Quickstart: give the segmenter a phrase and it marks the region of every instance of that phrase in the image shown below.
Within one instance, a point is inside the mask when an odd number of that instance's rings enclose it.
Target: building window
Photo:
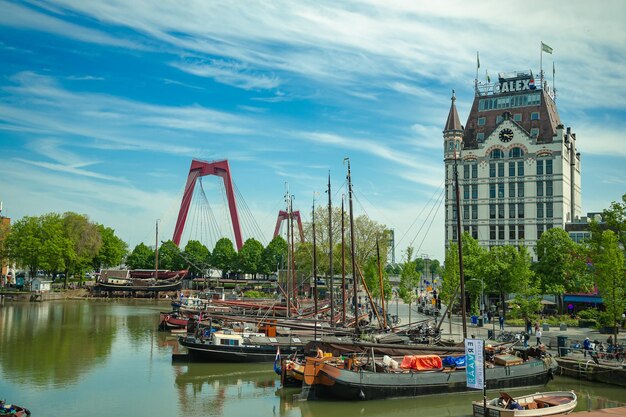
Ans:
[[[504,162],[500,162],[499,164],[498,162],[498,177],[503,177],[504,175]]]
[[[546,202],[546,218],[552,218],[553,216],[553,204],[552,202],[548,202],[547,204]]]
[[[463,226],[464,233],[468,233],[469,235],[470,231],[470,226]]]
[[[478,218],[478,205],[475,205],[475,204],[471,206],[472,212],[472,219],[475,220]]]
[[[463,186],[463,199],[465,200],[469,199],[470,185],[467,185]]]
[[[553,161],[551,160],[547,160],[545,161],[546,165],[546,169],[545,171],[547,175],[553,174]]]
[[[553,194],[553,184],[552,180],[548,180],[544,183],[546,183],[546,196],[552,196]]]
[[[504,154],[502,150],[500,149],[495,149],[491,151],[490,155],[490,159],[500,159],[504,158]]]
[[[468,179],[470,175],[470,166],[466,164],[463,166],[464,174],[464,179]]]
[[[515,209],[515,205],[514,203],[510,203],[509,206],[509,218],[511,219],[515,218],[516,211]]]
[[[515,197],[515,183],[509,183],[509,197]]]
[[[498,198],[503,198],[505,197],[504,184],[505,183],[499,183],[498,186]]]
[[[485,135],[484,133],[480,132],[478,133],[477,133],[476,137],[477,141],[484,141]]]
[[[524,218],[524,203],[519,203],[518,206],[518,218]]]
[[[484,126],[486,123],[486,118],[484,117],[479,117],[477,121],[478,126]]]
[[[496,226],[494,225],[490,225],[490,240],[495,240],[496,238]]]
[[[537,203],[537,218],[543,218],[544,216],[543,203]]]
[[[464,205],[463,208],[463,219],[465,220],[469,220],[470,214],[470,206],[468,205]]]
[[[517,175],[520,176],[524,176],[524,162],[522,161],[518,161],[518,165],[517,170],[518,171]]]
[[[515,225],[510,225],[509,228],[509,240],[515,240],[516,236],[516,229]]]
[[[522,149],[518,147],[514,147],[516,148],[512,148],[509,152],[509,157],[512,158],[519,158],[523,156],[524,154]]]
[[[457,228],[454,224],[452,227],[452,240],[457,240]]]
[[[490,184],[489,185],[489,198],[496,198],[496,184],[492,183]]]
[[[514,114],[514,121],[519,122],[523,121],[522,120],[522,114]]]
[[[537,239],[540,239],[543,233],[544,229],[544,225],[540,224],[538,224],[537,227]]]
[[[471,184],[472,195],[472,199],[477,199],[478,197],[478,185],[474,184],[472,186]]]
[[[496,217],[496,205],[494,204],[490,204],[489,207],[489,218],[491,219],[495,219]]]
[[[518,232],[518,240],[522,240],[525,239],[525,234],[524,225],[519,225],[517,226]]]
[[[473,163],[471,166],[471,177],[473,178],[477,178],[478,165],[477,163]]]
[[[518,182],[518,197],[524,197],[524,182]]]
[[[514,162],[509,162],[509,175],[510,177],[514,177],[515,175],[515,169],[516,163]]]
[[[532,112],[531,115],[531,120],[539,120],[540,118],[540,116],[539,112]]]
[[[505,238],[505,230],[504,225],[499,225],[498,228],[498,239],[500,240],[504,240]]]
[[[489,176],[492,177],[492,178],[496,176],[496,164],[494,163],[490,163],[489,170]]]
[[[457,218],[457,210],[455,205],[453,205],[452,208],[452,216],[453,220],[456,220]]]
[[[497,124],[501,123],[503,120],[503,116],[497,116],[496,121]]]
[[[542,160],[537,160],[537,167],[536,174],[539,175],[543,175],[544,169],[544,161]]]
[[[498,218],[500,219],[504,219],[504,211],[505,213],[504,204],[502,203],[500,204],[498,204]]]
[[[539,129],[537,128],[531,128],[530,132],[530,136],[533,138],[537,138],[539,135]]]
[[[478,235],[477,230],[478,229],[475,225],[473,228],[472,226],[472,236],[474,239],[478,239]]]
[[[543,181],[537,181],[536,184],[536,196],[540,197],[543,196]]]

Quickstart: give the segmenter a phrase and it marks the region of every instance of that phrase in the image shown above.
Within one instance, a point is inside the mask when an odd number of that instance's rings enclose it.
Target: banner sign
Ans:
[[[484,341],[479,339],[465,339],[466,370],[466,379],[467,387],[475,389],[483,389],[485,381],[484,378]]]

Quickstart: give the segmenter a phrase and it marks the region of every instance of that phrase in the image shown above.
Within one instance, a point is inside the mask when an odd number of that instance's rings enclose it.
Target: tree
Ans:
[[[623,250],[626,250],[626,193],[622,197],[622,202],[612,202],[609,208],[604,210],[602,216],[603,220],[609,229],[614,232]]]
[[[260,242],[253,238],[249,238],[244,243],[238,254],[237,260],[239,265],[238,269],[247,274],[253,274],[253,278],[256,278],[256,275],[261,268],[262,255],[264,250],[263,246]]]
[[[9,221],[4,222],[4,218],[0,217],[0,288],[6,285],[5,277],[2,273],[4,267],[7,263],[8,258],[7,239],[10,233],[11,228]]]
[[[512,275],[515,279],[519,281],[519,288],[514,299],[515,303],[519,306],[521,315],[525,320],[530,320],[535,317],[537,312],[541,310],[541,298],[538,284],[534,273],[531,268],[531,258],[525,246],[520,246],[516,255],[511,265]]]
[[[593,281],[587,269],[587,256],[585,248],[581,245],[574,242],[564,229],[554,228],[543,233],[537,244],[536,251],[538,260],[533,267],[540,281],[541,293],[559,296],[567,292],[583,292],[590,291],[593,285]]]
[[[143,243],[139,243],[127,257],[126,262],[127,267],[131,269],[149,269],[154,268],[155,252]]]
[[[6,241],[8,256],[10,260],[15,261],[17,265],[28,269],[30,278],[33,278],[41,263],[43,258],[42,251],[41,227],[39,218],[33,217],[25,216],[13,225]]]
[[[279,235],[272,239],[272,240],[264,250],[262,256],[262,262],[260,272],[265,274],[269,274],[280,269],[281,265],[285,264],[287,260],[287,241]]]
[[[87,216],[71,212],[65,212],[62,217],[64,236],[68,239],[63,256],[65,264],[65,276],[64,287],[67,288],[70,272],[80,272],[82,277],[82,272],[91,262],[102,246],[102,238],[96,224],[90,222]]]
[[[596,273],[596,282],[602,298],[608,320],[610,326],[614,328],[614,340],[617,340],[617,327],[626,308],[626,271],[624,267],[624,255],[619,246],[617,235],[611,230],[603,231],[599,244],[595,245],[592,250],[593,262]]]
[[[99,224],[97,225],[102,241],[102,245],[99,251],[94,257],[92,261],[92,266],[96,272],[103,268],[107,268],[121,264],[127,253],[128,245],[121,239],[115,235],[115,229]]]
[[[477,240],[471,237],[470,233],[466,232],[462,234],[463,252],[463,259],[465,286],[465,291],[470,297],[471,310],[473,314],[478,315],[481,303],[480,297],[485,287],[483,273],[483,264],[486,254],[486,250],[480,246]]]
[[[159,269],[174,270],[179,270],[184,267],[183,260],[180,253],[180,249],[170,240],[168,240],[161,245],[159,249]]]
[[[521,288],[521,283],[517,278],[516,273],[513,267],[519,254],[516,247],[509,245],[492,247],[485,256],[483,262],[483,272],[486,287],[497,292],[500,296],[501,306],[503,314],[506,314],[505,294],[518,292]]]
[[[187,265],[192,277],[202,276],[209,267],[210,253],[209,249],[200,242],[196,240],[191,240],[187,242],[182,255],[185,264]]]
[[[458,296],[459,292],[458,292],[460,281],[459,263],[458,252],[458,247],[456,243],[451,243],[445,254],[445,259],[443,271],[443,280],[440,295],[440,297],[450,310],[454,301]]]
[[[419,282],[420,275],[416,270],[415,261],[412,260],[413,248],[409,246],[406,251],[406,260],[402,267],[400,274],[399,294],[405,303],[409,305],[409,323],[411,323],[411,305],[415,298],[415,289]]]
[[[233,271],[235,268],[235,261],[237,254],[230,239],[226,238],[222,238],[217,241],[211,257],[212,266],[222,271],[222,277],[226,277],[226,273]]]
[[[65,260],[64,255],[72,245],[71,242],[64,232],[63,222],[61,216],[55,213],[49,213],[39,217],[41,227],[42,249],[42,258],[41,269],[47,271],[55,276],[59,272],[65,270]]]

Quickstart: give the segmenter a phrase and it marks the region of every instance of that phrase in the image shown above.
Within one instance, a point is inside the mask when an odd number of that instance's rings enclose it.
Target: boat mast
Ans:
[[[460,195],[457,164],[457,156],[455,150],[454,157],[454,174],[456,203],[457,231],[458,254],[459,260],[459,271],[461,299],[462,321],[463,339],[467,338],[466,308],[464,273],[463,264],[462,241],[461,216],[460,205]]]
[[[158,278],[158,227],[159,219],[157,219],[156,222],[155,244],[155,280],[159,279]]]
[[[329,170],[328,181],[328,216],[329,250],[329,264],[330,286],[330,292],[329,290],[330,297],[331,327],[334,327],[335,323],[335,312],[334,285],[333,257],[333,246],[332,223],[332,204],[331,191],[330,174]]]
[[[378,237],[376,240],[377,258],[379,272],[379,276],[381,296],[382,313],[383,317],[383,322],[384,328],[387,328],[387,322],[385,304],[384,287],[382,271],[380,253],[379,242]]]
[[[291,283],[291,262],[290,239],[290,226],[291,217],[289,209],[289,205],[290,199],[288,183],[285,183],[286,187],[285,199],[287,212],[287,246],[288,244],[287,253],[287,261],[285,279],[285,285],[287,305],[287,311],[286,313],[287,317],[291,317],[291,293],[290,289]]]
[[[359,326],[358,295],[358,287],[356,266],[355,253],[355,235],[353,213],[352,187],[351,178],[350,162],[349,158],[344,158],[344,161],[347,161],[347,177],[349,196],[349,212],[350,228],[351,250],[351,258],[353,282],[353,300],[355,316],[355,329],[356,333],[359,333]]]
[[[342,194],[341,217],[341,254],[342,276],[342,322],[345,326],[346,318],[346,285],[345,262],[345,212],[344,208],[345,194]]]
[[[291,269],[292,277],[293,293],[292,291],[293,299],[293,303],[295,309],[298,305],[297,298],[297,284],[296,280],[295,259],[295,240],[293,220],[293,200],[294,196],[290,194],[289,209],[290,226],[291,234]]]
[[[314,310],[316,319],[317,319],[318,309],[318,301],[317,278],[317,271],[316,240],[315,217],[315,192],[313,197],[312,214],[312,222],[313,244],[313,273],[314,287],[313,285],[314,293]]]

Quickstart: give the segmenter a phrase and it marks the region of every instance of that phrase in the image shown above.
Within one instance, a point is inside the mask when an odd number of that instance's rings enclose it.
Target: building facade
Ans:
[[[561,123],[554,96],[546,82],[539,82],[537,87],[531,71],[521,71],[510,74],[499,74],[498,83],[476,84],[474,101],[465,125],[461,125],[455,103],[454,91],[448,118],[443,132],[446,185],[446,209],[445,220],[446,246],[457,239],[457,217],[454,172],[458,172],[460,210],[462,232],[468,232],[486,248],[501,245],[526,245],[534,256],[534,247],[543,232],[554,227],[564,228],[565,224],[581,216],[581,167],[580,154],[576,148],[576,135]]]

